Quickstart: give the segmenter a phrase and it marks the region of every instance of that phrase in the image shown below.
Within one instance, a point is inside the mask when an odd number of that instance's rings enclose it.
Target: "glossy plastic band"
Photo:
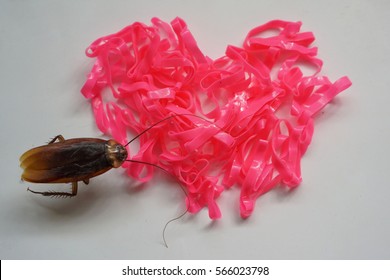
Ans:
[[[85,97],[91,100],[93,110],[99,129],[122,143],[127,143],[127,132],[139,133],[161,119],[174,114],[193,114],[205,117],[208,121],[185,115],[160,124],[140,137],[140,148],[132,159],[157,164],[166,169],[179,180],[188,192],[187,202],[190,212],[194,213],[208,206],[210,219],[220,218],[221,214],[216,200],[226,188],[234,186],[241,188],[240,201],[240,212],[243,219],[251,215],[258,197],[281,184],[291,188],[298,186],[301,181],[300,161],[312,139],[314,124],[313,119],[336,95],[350,86],[352,82],[345,76],[333,83],[326,77],[320,75],[322,62],[317,56],[317,48],[312,46],[314,35],[310,32],[300,32],[301,23],[274,20],[253,29],[247,34],[242,47],[228,46],[224,57],[213,60],[203,54],[183,19],[177,18],[169,24],[153,17],[151,26],[136,22],[116,33],[97,39],[86,50],[87,56],[95,59],[95,63],[82,90]],[[134,163],[124,163],[127,174],[141,181],[147,181],[153,177],[153,167]],[[304,75],[306,65],[314,71],[309,75]],[[267,31],[277,32],[272,36],[264,36]]]

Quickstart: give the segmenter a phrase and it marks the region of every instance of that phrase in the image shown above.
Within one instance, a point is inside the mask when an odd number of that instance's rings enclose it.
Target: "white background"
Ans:
[[[0,0],[0,81],[1,89],[0,112],[0,176],[0,259],[280,259],[390,259],[390,246],[389,125],[390,83],[389,74],[390,2],[386,0],[286,1],[145,1],[22,1]],[[95,125],[89,104],[79,92],[94,61],[84,55],[85,48],[96,38],[114,32],[135,21],[149,22],[154,15],[168,22],[178,15],[185,20],[203,52],[213,58],[222,57],[227,44],[239,45],[251,28],[276,18],[303,22],[302,30],[314,32],[320,56],[324,61],[324,74],[334,80],[347,74],[353,82],[352,87],[339,95],[317,120],[313,141],[302,161],[303,184],[290,195],[276,190],[260,198],[251,219],[241,221],[238,211],[238,190],[225,191],[219,201],[223,214],[222,220],[210,221],[206,210],[171,224],[167,231],[168,249],[163,246],[161,232],[166,221],[182,212],[184,207],[182,191],[162,174],[148,184],[141,186],[124,175],[122,170],[113,170],[95,179],[87,186],[80,184],[79,195],[71,199],[52,199],[27,193],[26,188],[46,189],[54,186],[31,185],[20,181],[19,157],[26,149],[43,144],[59,133],[67,137],[103,137]]]

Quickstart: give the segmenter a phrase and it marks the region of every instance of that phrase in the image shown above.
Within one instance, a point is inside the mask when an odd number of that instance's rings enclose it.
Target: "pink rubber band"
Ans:
[[[86,55],[96,60],[81,91],[86,98],[90,99],[98,128],[121,143],[126,144],[128,131],[138,134],[158,121],[171,115],[181,115],[157,125],[139,138],[140,149],[134,156],[128,147],[130,157],[134,160],[157,164],[175,176],[188,192],[186,203],[190,212],[195,213],[208,206],[210,219],[216,219],[222,216],[216,200],[226,188],[239,187],[241,191],[239,200],[241,217],[246,218],[252,214],[258,197],[281,184],[289,188],[296,188],[302,180],[300,162],[312,139],[314,127],[314,117],[339,93],[351,86],[351,81],[345,76],[332,83],[327,77],[320,75],[322,62],[317,56],[317,47],[311,45],[315,39],[312,32],[300,32],[301,23],[275,20],[252,29],[246,36],[242,46],[228,46],[224,57],[213,60],[202,53],[183,19],[176,18],[170,24],[154,17],[150,26],[137,22],[115,33],[95,40],[86,50]],[[154,172],[154,167],[127,161],[124,165],[128,175],[143,182],[150,180]],[[305,74],[304,65],[312,69],[312,73]],[[209,121],[201,119],[187,114],[200,115]],[[275,35],[265,36],[267,31],[272,31]]]

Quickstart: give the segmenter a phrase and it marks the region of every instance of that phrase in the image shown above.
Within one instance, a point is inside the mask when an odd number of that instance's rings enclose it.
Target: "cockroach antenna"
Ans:
[[[137,135],[124,145],[124,147],[128,146],[130,144],[135,140],[159,124],[164,122],[170,119],[182,116],[189,116],[198,118],[203,120],[204,121],[209,123],[215,125],[214,123],[200,116],[188,113],[184,113],[180,114],[175,114],[162,119],[153,124],[147,128]],[[167,221],[163,229],[162,236],[165,247],[168,248],[168,246],[165,235],[168,225],[173,222],[180,219],[188,213],[189,209],[189,205],[188,204],[186,209],[183,213],[178,216]],[[136,163],[148,165],[158,168],[171,176],[173,176],[169,171],[162,167],[156,164],[140,161],[130,159],[125,161]],[[188,200],[188,194],[183,186],[179,181],[178,183],[179,185]],[[219,127],[222,131],[223,129]]]
[[[193,114],[187,113],[183,113],[181,114],[174,114],[165,118],[162,119],[156,122],[141,132],[124,145],[124,147],[126,147],[141,136],[156,126],[170,119],[182,116],[190,116],[198,118],[203,120],[209,123],[213,123],[203,117]]]
[[[178,216],[167,221],[163,229],[162,233],[162,237],[165,247],[168,248],[168,244],[165,236],[166,230],[169,224],[175,221],[180,219],[186,215],[188,213],[189,209],[189,205],[187,205],[187,207],[185,211],[181,214]],[[135,160],[127,160],[125,161],[136,163],[148,165],[158,168],[166,173],[171,176],[173,176],[172,175],[169,171],[162,167],[158,165],[151,163]],[[181,189],[185,195],[188,200],[188,194],[180,182],[178,182],[179,185]]]

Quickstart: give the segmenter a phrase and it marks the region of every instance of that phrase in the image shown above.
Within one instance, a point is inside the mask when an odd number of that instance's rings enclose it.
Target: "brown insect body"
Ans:
[[[113,168],[120,167],[127,157],[127,151],[125,147],[113,140],[105,140],[94,138],[77,138],[66,140],[60,135],[59,135],[46,145],[34,148],[24,153],[20,158],[20,165],[24,170],[22,176],[22,180],[35,183],[72,183],[72,193],[60,192],[32,192],[41,194],[47,196],[73,196],[77,194],[77,181],[84,181],[87,185],[90,178],[97,176]]]
[[[33,183],[72,183],[72,193],[55,191],[39,192],[28,189],[29,191],[46,196],[75,196],[77,193],[77,185],[78,181],[82,181],[88,185],[89,179],[104,173],[112,168],[118,168],[126,161],[150,165],[169,173],[167,170],[155,164],[131,159],[127,159],[128,154],[126,148],[130,143],[161,123],[180,116],[189,116],[198,118],[210,123],[212,123],[202,117],[187,113],[172,115],[158,121],[147,128],[132,139],[124,146],[113,140],[104,140],[96,138],[77,138],[65,140],[63,136],[59,135],[53,138],[48,144],[28,150],[20,158],[20,165],[24,170],[21,179]]]

